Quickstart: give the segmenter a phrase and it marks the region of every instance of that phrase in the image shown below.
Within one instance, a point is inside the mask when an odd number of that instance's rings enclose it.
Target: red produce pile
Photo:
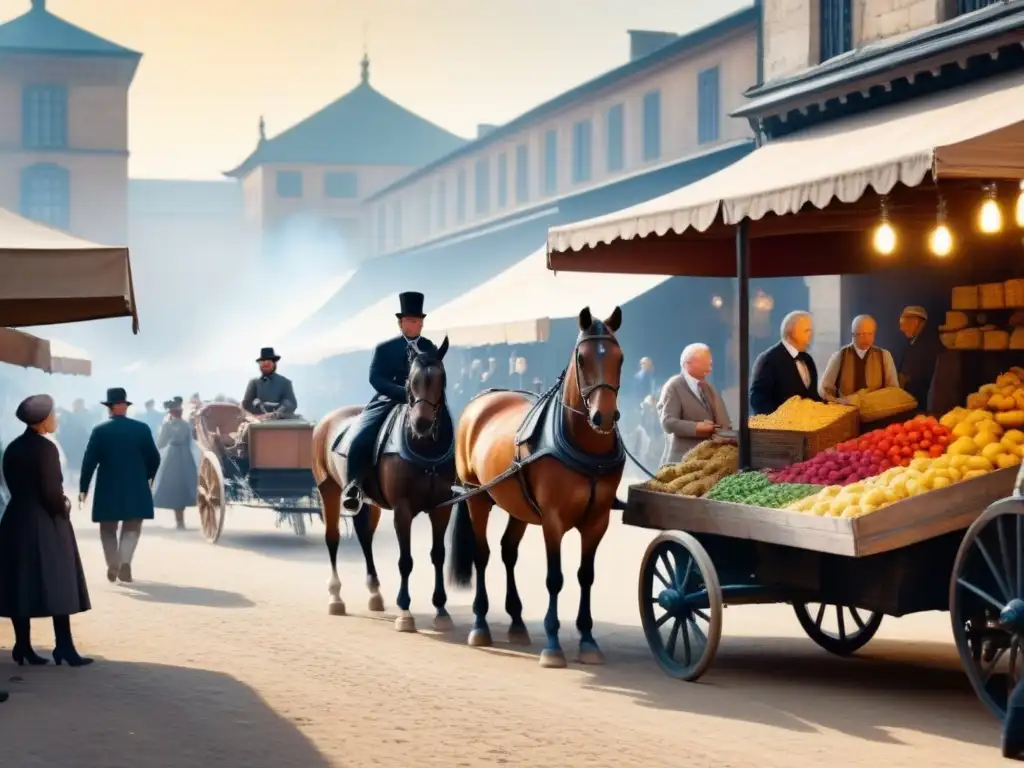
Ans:
[[[891,461],[878,451],[845,451],[841,453],[831,449],[816,455],[810,459],[781,469],[768,472],[768,478],[774,483],[795,483],[819,485],[848,485],[878,475],[892,466]]]

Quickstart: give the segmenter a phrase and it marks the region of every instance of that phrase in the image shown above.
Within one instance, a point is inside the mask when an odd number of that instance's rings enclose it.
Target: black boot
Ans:
[[[341,506],[343,516],[356,516],[362,507],[363,499],[361,487],[357,481],[351,481],[343,490]]]
[[[63,661],[72,667],[84,666],[93,663],[93,659],[81,656],[74,647],[70,626],[70,618],[66,616],[54,616],[53,620],[55,639],[55,647],[53,653],[54,662],[59,666]]]
[[[12,660],[21,667],[26,662],[30,665],[42,665],[47,664],[48,660],[38,655],[31,646],[31,628],[30,619],[26,618],[11,619],[15,634],[15,642],[12,652]]]

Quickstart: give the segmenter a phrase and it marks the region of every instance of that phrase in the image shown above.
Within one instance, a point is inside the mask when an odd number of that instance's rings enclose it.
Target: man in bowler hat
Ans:
[[[376,393],[353,426],[354,434],[348,449],[347,462],[348,483],[343,493],[342,506],[346,514],[355,515],[362,506],[362,484],[372,461],[372,450],[378,433],[389,413],[397,406],[407,401],[406,388],[412,360],[419,354],[438,354],[435,344],[421,335],[425,315],[423,311],[424,295],[418,292],[399,293],[400,311],[396,314],[400,335],[376,346],[370,364],[369,381]]]
[[[257,415],[271,413],[278,418],[286,418],[293,415],[298,407],[291,380],[277,373],[277,364],[280,359],[272,347],[262,348],[257,360],[261,375],[249,381],[242,400],[242,406],[247,412]],[[273,412],[265,409],[265,404],[274,404]]]
[[[132,581],[131,563],[141,532],[143,520],[155,518],[151,486],[160,464],[160,456],[150,428],[142,422],[126,417],[130,403],[123,388],[110,388],[103,403],[111,418],[93,429],[86,448],[80,480],[79,505],[85,502],[93,474],[97,474],[95,496],[92,508],[92,521],[100,524],[100,535],[107,566],[107,580],[128,583]]]

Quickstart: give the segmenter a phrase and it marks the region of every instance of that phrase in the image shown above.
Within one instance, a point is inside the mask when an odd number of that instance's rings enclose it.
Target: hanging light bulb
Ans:
[[[1016,202],[1015,211],[1015,220],[1018,227],[1024,228],[1024,179],[1019,184],[1019,194]]]
[[[712,297],[711,302],[712,306],[716,309],[720,309],[723,305],[723,298],[717,295]]]
[[[1001,232],[1003,225],[1003,219],[1001,210],[996,197],[996,186],[994,183],[987,186],[986,191],[986,198],[981,207],[979,214],[979,228],[983,233],[990,234]]]
[[[953,240],[951,232],[946,223],[946,202],[941,196],[938,203],[937,220],[936,226],[929,236],[929,247],[933,254],[940,257],[948,256],[952,252],[953,246]]]
[[[893,253],[896,247],[896,232],[889,222],[886,198],[882,197],[880,204],[881,221],[874,231],[873,240],[873,246],[876,251],[883,255],[889,255]]]

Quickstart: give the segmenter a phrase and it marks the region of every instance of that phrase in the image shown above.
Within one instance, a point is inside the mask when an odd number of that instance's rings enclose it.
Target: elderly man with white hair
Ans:
[[[784,317],[780,330],[780,342],[759,355],[754,364],[751,376],[750,394],[750,409],[752,415],[770,414],[791,397],[796,396],[820,401],[817,371],[814,361],[807,352],[813,337],[813,322],[810,313],[803,311],[793,311]]]
[[[712,436],[718,429],[729,429],[731,425],[724,403],[719,394],[707,379],[712,370],[712,354],[707,344],[695,343],[689,345],[683,350],[680,360],[681,373],[668,379],[663,387],[657,406],[660,423],[666,435],[666,445],[661,461],[661,465],[677,463],[693,447]]]
[[[832,355],[821,378],[819,393],[824,400],[831,402],[843,399],[864,389],[873,391],[884,388],[900,386],[894,360],[890,352],[874,345],[878,323],[869,315],[858,315],[851,323],[852,342]]]

